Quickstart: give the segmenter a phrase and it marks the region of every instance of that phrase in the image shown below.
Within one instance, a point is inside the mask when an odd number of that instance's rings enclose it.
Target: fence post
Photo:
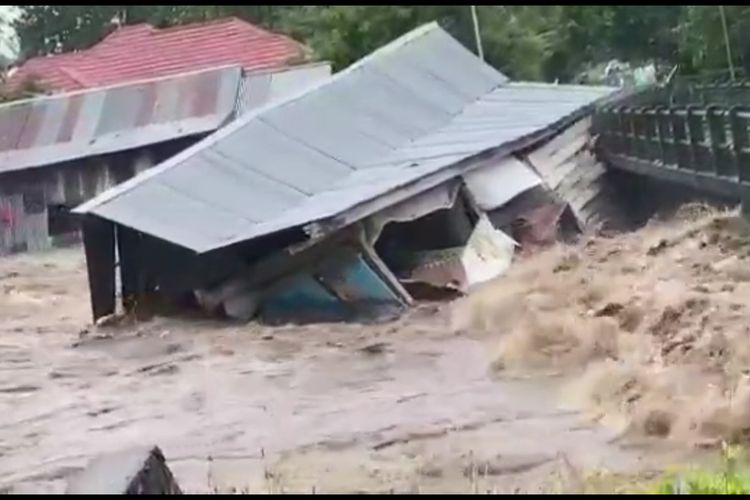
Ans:
[[[688,140],[686,128],[686,118],[683,116],[685,112],[678,109],[670,108],[670,113],[673,131],[673,140],[676,156],[676,167],[680,169],[692,170],[690,146]]]
[[[686,119],[691,155],[691,162],[694,170],[703,172],[711,170],[709,149],[706,143],[705,120],[705,112],[695,106],[688,106],[686,110]]]
[[[734,159],[739,182],[746,182],[748,179],[748,169],[747,154],[746,150],[748,145],[748,139],[747,122],[745,117],[741,116],[742,110],[741,106],[733,106],[729,111],[733,147]]]
[[[710,147],[714,171],[718,176],[725,177],[737,177],[737,173],[735,167],[732,156],[729,150],[730,146],[726,129],[727,122],[726,115],[720,107],[716,105],[711,105],[706,110],[706,118],[708,123]]]

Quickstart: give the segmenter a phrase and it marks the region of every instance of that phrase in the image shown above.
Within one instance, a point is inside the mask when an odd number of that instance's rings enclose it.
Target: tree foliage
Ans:
[[[718,6],[512,6],[477,6],[485,57],[491,64],[515,79],[569,80],[586,66],[616,58],[636,64],[651,60],[681,65],[684,70],[694,72],[726,69],[727,63],[722,26]],[[464,6],[184,6],[23,6],[15,25],[20,38],[22,53],[29,56],[86,48],[101,39],[118,23],[130,24],[148,22],[160,27],[233,15],[288,34],[309,44],[320,58],[330,60],[338,70],[420,24],[435,20],[473,51],[475,44],[470,7]],[[739,67],[750,64],[750,6],[725,6],[734,64]]]

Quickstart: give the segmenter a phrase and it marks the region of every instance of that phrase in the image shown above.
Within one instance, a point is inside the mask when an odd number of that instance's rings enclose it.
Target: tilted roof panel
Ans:
[[[333,217],[434,174],[477,154],[509,144],[551,126],[614,90],[509,83],[505,76],[485,64],[434,23],[418,28],[378,50],[320,84],[274,104],[257,109],[185,151],[79,207],[76,212],[98,215],[201,253],[292,227]],[[176,208],[160,214],[161,202],[175,208],[184,202],[189,212],[202,205],[205,213],[194,220],[177,214]],[[243,188],[221,186],[232,179],[222,168],[244,179],[263,178],[262,184],[244,181]],[[158,189],[159,198],[151,187],[142,193],[149,184],[167,184],[175,190]],[[200,175],[222,178],[202,186]],[[217,219],[210,217],[214,206]]]

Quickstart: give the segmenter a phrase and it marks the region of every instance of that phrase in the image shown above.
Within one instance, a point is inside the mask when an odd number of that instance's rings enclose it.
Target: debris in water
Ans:
[[[741,305],[750,301],[750,273],[742,250],[750,241],[750,225],[735,213],[687,209],[671,221],[653,221],[636,232],[605,238],[590,238],[572,247],[556,246],[516,264],[507,275],[455,304],[453,320],[456,328],[500,334],[495,369],[534,369],[559,371],[571,378],[563,396],[576,404],[604,416],[604,423],[628,429],[628,433],[703,445],[718,438],[744,440],[742,430],[750,427],[750,411],[740,411],[736,400],[743,394],[742,373],[750,363],[749,327]],[[621,272],[625,265],[641,271],[629,273]],[[571,266],[571,255],[580,255],[580,261]],[[640,261],[644,253],[651,257]]]

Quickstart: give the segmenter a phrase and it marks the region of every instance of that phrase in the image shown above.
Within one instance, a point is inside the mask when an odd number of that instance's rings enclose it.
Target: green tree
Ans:
[[[686,6],[679,30],[679,60],[688,72],[727,73],[728,67],[726,44],[719,6]],[[750,7],[738,5],[724,7],[733,63],[738,69],[744,69],[746,73],[750,70],[750,13]]]
[[[615,59],[636,63],[652,60],[681,64],[684,71],[697,72],[727,68],[722,27],[717,6],[477,6],[485,56],[488,62],[513,78],[522,79],[569,80],[587,66]],[[420,24],[435,20],[466,46],[476,50],[470,6],[207,6],[185,5],[181,6],[22,6],[20,16],[14,23],[20,38],[22,52],[30,56],[86,48],[97,42],[119,23],[130,24],[148,22],[160,27],[233,15],[292,36],[310,45],[321,59],[331,60],[336,70],[340,69]],[[736,65],[741,66],[750,63],[750,8],[743,6],[727,6],[726,10]]]

